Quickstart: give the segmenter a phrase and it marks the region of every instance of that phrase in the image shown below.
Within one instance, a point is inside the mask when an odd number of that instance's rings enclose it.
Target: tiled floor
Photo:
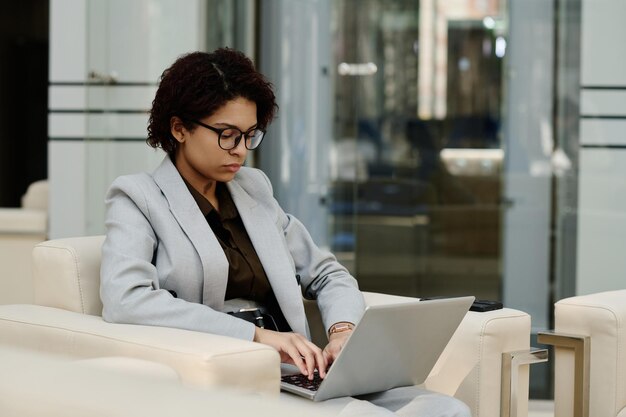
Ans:
[[[529,400],[529,412],[528,417],[554,417],[554,405],[553,401],[549,400]]]

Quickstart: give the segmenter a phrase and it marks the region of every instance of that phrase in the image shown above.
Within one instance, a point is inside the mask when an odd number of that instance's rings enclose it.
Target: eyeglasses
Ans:
[[[265,134],[265,130],[258,128],[253,128],[244,133],[239,129],[235,127],[230,127],[219,129],[196,120],[190,119],[188,121],[208,129],[218,134],[218,145],[225,150],[230,150],[236,148],[239,144],[243,136],[245,139],[244,144],[247,149],[250,150],[256,149],[261,143]]]

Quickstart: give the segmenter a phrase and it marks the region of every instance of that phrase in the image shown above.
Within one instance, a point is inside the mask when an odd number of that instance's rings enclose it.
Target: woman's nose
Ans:
[[[228,152],[232,153],[230,154],[242,155],[246,155],[248,150],[245,146],[245,137],[242,136],[238,144]]]

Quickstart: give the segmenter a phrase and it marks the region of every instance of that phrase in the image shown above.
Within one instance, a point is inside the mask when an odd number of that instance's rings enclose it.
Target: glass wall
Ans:
[[[259,59],[262,71],[274,81],[281,110],[259,153],[259,166],[270,176],[277,197],[285,209],[301,219],[320,245],[328,247],[355,276],[363,290],[414,296],[466,295],[505,301],[505,305],[532,314],[533,333],[550,328],[550,316],[555,295],[572,295],[576,271],[571,260],[576,258],[577,121],[578,43],[580,32],[580,1],[510,0],[457,1],[443,0],[368,0],[300,1],[272,0],[260,3]],[[549,370],[535,367],[541,374],[533,384],[533,396],[549,396]]]
[[[503,2],[385,1],[346,1],[332,2],[331,27],[333,60],[340,72],[334,73],[333,92],[335,115],[333,119],[333,144],[329,199],[330,209],[330,246],[336,253],[353,258],[353,270],[364,290],[416,296],[473,294],[480,298],[501,299],[501,196],[503,167],[502,124],[503,64],[506,48],[506,11]],[[358,71],[358,65],[370,64],[376,70],[366,74]]]

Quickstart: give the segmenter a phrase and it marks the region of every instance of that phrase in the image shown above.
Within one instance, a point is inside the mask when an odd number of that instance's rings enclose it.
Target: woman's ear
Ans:
[[[177,116],[173,116],[170,120],[170,130],[172,135],[179,143],[183,143],[185,140],[185,135],[187,131],[181,119]]]

